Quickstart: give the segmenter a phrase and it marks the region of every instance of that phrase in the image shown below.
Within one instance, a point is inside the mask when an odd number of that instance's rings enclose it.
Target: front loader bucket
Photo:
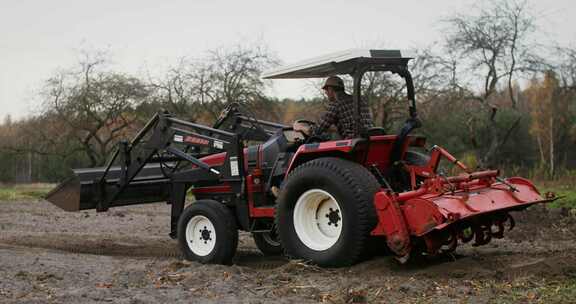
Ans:
[[[158,164],[152,164],[144,167],[132,182],[127,186],[114,198],[110,197],[119,189],[117,185],[121,172],[120,167],[111,167],[105,180],[101,183],[100,182],[106,168],[75,169],[73,175],[47,194],[46,200],[67,211],[75,211],[91,209],[97,209],[104,203],[108,203],[107,207],[113,207],[156,202],[166,201],[169,196],[169,180],[165,178]]]

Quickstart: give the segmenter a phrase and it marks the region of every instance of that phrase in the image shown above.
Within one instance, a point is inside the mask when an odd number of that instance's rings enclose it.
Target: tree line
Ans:
[[[410,65],[414,79],[419,112],[425,126],[417,131],[427,136],[430,143],[442,145],[475,167],[503,167],[510,171],[532,172],[542,177],[555,178],[576,167],[576,50],[570,47],[542,45],[535,40],[539,32],[528,2],[492,1],[465,14],[455,14],[442,21],[445,26],[443,41],[426,48],[415,50],[417,55]],[[59,181],[69,174],[69,168],[102,166],[121,139],[128,139],[139,130],[155,112],[165,109],[186,120],[211,125],[225,106],[233,102],[241,102],[260,119],[288,123],[298,118],[316,120],[326,103],[320,92],[317,97],[296,100],[275,98],[265,94],[270,84],[259,77],[263,71],[279,64],[279,59],[263,44],[213,49],[201,58],[182,58],[167,71],[158,77],[132,75],[113,70],[105,53],[87,53],[77,65],[56,73],[46,80],[39,97],[42,101],[40,113],[14,122],[8,115],[0,127],[0,181]],[[390,134],[395,134],[406,116],[405,84],[392,74],[368,73],[362,82],[362,95],[369,103],[377,126],[381,126]]]

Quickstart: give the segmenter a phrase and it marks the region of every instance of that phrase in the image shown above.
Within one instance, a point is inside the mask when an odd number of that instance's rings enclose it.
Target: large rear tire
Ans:
[[[210,200],[198,200],[187,207],[182,214],[178,223],[178,239],[180,247],[186,259],[203,263],[224,264],[230,264],[235,254],[238,243],[238,232],[236,224],[236,220],[231,210],[224,205],[216,201]]]
[[[279,198],[276,220],[280,239],[287,255],[292,258],[303,259],[322,266],[330,266],[334,267],[352,265],[360,259],[368,237],[377,222],[377,218],[373,203],[374,195],[380,186],[372,174],[359,164],[339,158],[320,158],[308,162],[298,167],[290,174],[282,188]]]

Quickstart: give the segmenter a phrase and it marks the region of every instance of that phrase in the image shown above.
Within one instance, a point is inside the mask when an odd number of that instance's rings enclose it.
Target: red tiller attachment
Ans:
[[[499,171],[493,170],[476,172],[450,177],[435,175],[435,168],[421,168],[416,169],[429,175],[416,190],[400,193],[395,193],[385,190],[376,193],[374,202],[380,222],[371,234],[386,236],[388,247],[404,262],[417,244],[423,244],[425,253],[432,255],[455,250],[459,241],[464,244],[473,240],[475,246],[487,244],[493,238],[503,238],[506,223],[511,230],[515,222],[508,212],[522,210],[534,204],[556,200],[553,194],[542,197],[534,185],[526,179],[515,177],[504,180],[498,177]],[[467,168],[451,156],[450,160],[468,172]],[[442,149],[439,153],[448,153]],[[431,162],[435,161],[433,155]]]

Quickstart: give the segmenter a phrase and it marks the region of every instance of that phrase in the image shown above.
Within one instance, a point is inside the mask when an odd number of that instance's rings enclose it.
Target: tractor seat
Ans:
[[[386,135],[386,133],[384,129],[380,127],[374,127],[369,129],[368,129],[366,133],[369,136],[373,136]]]

